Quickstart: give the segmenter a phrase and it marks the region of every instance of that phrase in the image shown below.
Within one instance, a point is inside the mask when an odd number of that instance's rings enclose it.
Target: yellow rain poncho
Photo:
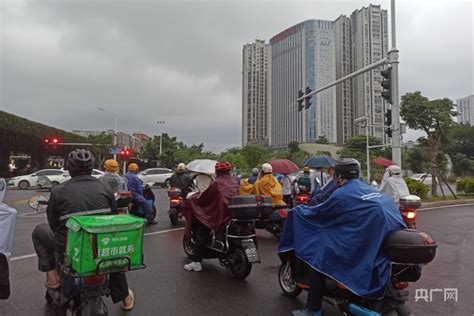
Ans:
[[[285,202],[283,201],[282,186],[272,174],[264,174],[260,179],[256,181],[255,186],[255,190],[257,195],[270,196],[272,199],[272,203],[274,206],[281,205],[285,205]]]
[[[249,183],[247,180],[248,179],[243,179],[240,181],[240,185],[239,194],[242,195],[250,195],[255,194],[255,189],[254,185]]]

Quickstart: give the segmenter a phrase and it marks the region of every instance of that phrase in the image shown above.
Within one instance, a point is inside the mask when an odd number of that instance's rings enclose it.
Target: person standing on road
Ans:
[[[109,184],[112,189],[114,193],[126,191],[128,190],[126,179],[118,174],[119,166],[118,162],[113,159],[107,159],[104,164],[105,174],[99,178],[103,182]]]
[[[111,188],[101,181],[91,176],[95,161],[94,157],[90,152],[83,149],[76,149],[68,155],[66,167],[71,176],[70,180],[54,188],[51,193],[46,213],[48,222],[36,226],[32,234],[33,243],[38,259],[38,269],[42,272],[46,272],[47,276],[45,287],[52,289],[58,289],[60,285],[60,279],[58,271],[58,263],[63,262],[66,243],[67,230],[66,223],[71,216],[112,214],[117,212],[117,206]],[[109,286],[113,302],[117,303],[121,301],[123,310],[131,310],[134,305],[134,296],[133,291],[129,289],[125,273],[111,273]]]
[[[292,190],[291,181],[288,175],[289,174],[283,174],[283,176],[280,181],[280,183],[282,186],[283,199],[287,206],[293,207],[292,206],[292,201],[293,203],[292,196]]]
[[[10,295],[9,269],[8,266],[8,257],[10,257],[12,251],[13,241],[16,220],[17,210],[3,203],[3,200],[6,193],[7,185],[6,180],[0,177],[0,299],[8,299]]]
[[[169,182],[171,187],[175,187],[181,190],[181,197],[186,200],[187,195],[192,191],[193,183],[193,182],[190,176],[185,173],[186,167],[184,163],[179,163],[176,168],[176,170],[175,174],[171,177]]]
[[[155,226],[158,222],[154,217],[152,208],[151,207],[146,200],[143,195],[142,181],[138,178],[137,174],[139,169],[137,163],[131,163],[128,167],[128,172],[124,175],[128,182],[128,188],[132,193],[132,197],[135,203],[139,204],[143,209],[145,211],[147,223]]]

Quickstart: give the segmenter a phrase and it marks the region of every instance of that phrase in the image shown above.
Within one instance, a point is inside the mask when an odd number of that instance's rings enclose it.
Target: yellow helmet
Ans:
[[[139,167],[138,166],[136,163],[131,163],[130,165],[129,163],[128,170],[129,171],[134,172],[138,170]]]
[[[109,159],[104,162],[104,168],[106,171],[113,172],[117,172],[119,169],[119,165],[117,161],[113,159]]]

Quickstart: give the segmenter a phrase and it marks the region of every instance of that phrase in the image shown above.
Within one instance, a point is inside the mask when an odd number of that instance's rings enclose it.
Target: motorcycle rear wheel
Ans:
[[[178,221],[178,214],[176,213],[172,213],[170,214],[169,215],[169,216],[171,223],[173,226],[177,225]]]
[[[296,297],[302,292],[302,288],[298,287],[295,280],[293,279],[292,274],[291,268],[289,262],[285,262],[287,263],[280,265],[280,267],[278,273],[278,278],[280,287],[282,290],[284,295],[290,297]]]
[[[252,263],[249,262],[244,250],[241,248],[235,248],[233,252],[234,260],[233,264],[232,262],[229,267],[233,275],[237,278],[242,280],[246,278],[250,274],[252,267]]]

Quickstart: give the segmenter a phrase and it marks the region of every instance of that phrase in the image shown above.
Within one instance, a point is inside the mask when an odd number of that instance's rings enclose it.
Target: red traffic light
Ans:
[[[52,140],[53,144],[57,144],[58,143],[58,139],[56,138],[55,138]]]
[[[47,145],[49,143],[49,139],[45,139],[44,141]]]

